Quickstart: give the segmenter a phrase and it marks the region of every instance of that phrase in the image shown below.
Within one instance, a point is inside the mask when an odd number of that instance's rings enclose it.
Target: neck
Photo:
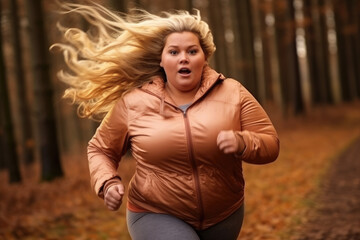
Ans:
[[[185,104],[192,103],[194,99],[196,93],[198,89],[199,88],[192,89],[194,90],[183,92],[185,91],[180,91],[171,87],[168,83],[167,85],[166,83],[165,88],[169,96],[174,102],[177,106],[183,105]]]

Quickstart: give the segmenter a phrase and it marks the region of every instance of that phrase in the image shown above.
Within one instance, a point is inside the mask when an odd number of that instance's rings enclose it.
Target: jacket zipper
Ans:
[[[191,135],[189,120],[187,116],[186,111],[183,111],[183,115],[185,124],[185,128],[187,140],[188,150],[189,154],[189,158],[192,168],[194,176],[195,185],[198,202],[199,209],[200,215],[199,214],[200,225],[200,229],[202,228],[204,217],[203,201],[202,200],[200,185],[200,180],[199,176],[198,171],[194,157],[193,150],[193,145]]]
[[[202,229],[202,227],[204,219],[204,210],[200,186],[200,180],[198,171],[194,157],[193,151],[193,147],[191,135],[190,125],[188,117],[186,112],[187,110],[183,111],[177,106],[174,105],[170,103],[166,102],[168,104],[182,111],[185,124],[185,127],[187,142],[189,154],[189,158],[192,168],[194,176],[194,179],[197,197],[199,209],[199,216],[200,224],[199,228]],[[147,90],[143,90],[143,91],[148,93],[159,98],[161,101],[161,97],[160,97],[156,94],[152,92]],[[209,88],[210,89],[219,81],[215,81]],[[199,99],[192,103],[192,105],[197,101],[199,101]],[[220,74],[218,78],[219,80],[220,76]]]

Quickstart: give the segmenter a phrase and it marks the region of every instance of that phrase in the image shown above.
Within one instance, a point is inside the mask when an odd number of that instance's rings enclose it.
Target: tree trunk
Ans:
[[[125,0],[110,0],[109,3],[110,1],[109,5],[116,11],[123,12],[121,13],[126,13],[127,11],[127,1]]]
[[[315,103],[330,103],[331,101],[330,81],[329,70],[327,62],[328,57],[327,44],[327,34],[324,16],[324,9],[325,9],[323,0],[313,0],[310,2],[311,8],[311,17],[312,21],[311,32],[312,39],[311,42],[314,47],[313,52],[313,76],[315,80],[313,83],[313,97]]]
[[[268,87],[267,88],[267,94],[275,103],[278,108],[284,113],[284,104],[282,91],[280,70],[280,66],[278,52],[277,41],[277,37],[275,29],[275,22],[274,9],[273,2],[269,0],[261,1],[260,10],[260,16],[263,21],[262,25],[263,29],[263,38],[265,70],[265,74]]]
[[[263,10],[260,10],[259,11],[260,22],[261,30],[261,38],[262,48],[263,56],[262,54],[263,59],[264,73],[264,78],[265,84],[267,87],[265,88],[266,94],[266,100],[269,101],[274,101],[274,93],[272,90],[273,83],[272,85],[273,77],[272,70],[271,57],[269,39],[267,32],[266,34],[267,28],[264,20],[266,15]],[[260,7],[260,9],[264,8]]]
[[[217,71],[222,72],[226,76],[228,76],[230,72],[228,59],[226,39],[225,38],[225,29],[224,25],[223,20],[222,8],[220,0],[209,0],[208,5],[209,17],[211,29],[214,37],[214,41],[216,46],[216,51],[214,55],[215,67]]]
[[[4,150],[3,148],[5,154],[0,154],[4,156],[5,164],[8,169],[9,173],[9,181],[12,183],[21,181],[21,176],[18,163],[18,157],[16,151],[16,146],[15,142],[14,131],[12,123],[12,119],[11,110],[6,79],[6,69],[4,61],[3,47],[2,38],[2,29],[0,28],[0,103],[1,105],[0,110],[0,114],[1,120],[0,121],[1,125],[0,134],[4,136],[3,138]],[[2,16],[0,16],[0,27],[2,26]],[[2,12],[2,5],[0,2],[0,15]]]
[[[341,80],[343,83],[343,92],[345,100],[352,100],[356,99],[359,94],[357,86],[356,73],[356,69],[355,65],[356,61],[355,56],[355,40],[356,26],[353,21],[354,17],[351,13],[352,13],[351,8],[355,7],[354,1],[350,0],[345,1],[341,0],[335,0],[334,4],[336,27],[339,45],[339,49],[341,61],[340,60],[341,72]]]
[[[309,38],[308,34],[304,9],[305,1],[303,0],[294,0],[295,12],[295,18],[297,27],[296,28],[296,44],[297,54],[299,65],[300,78],[302,97],[303,102],[305,111],[307,112],[311,109],[312,105],[312,81],[311,77],[312,77],[310,70],[309,61],[309,48],[310,50],[309,42]]]
[[[290,110],[291,114],[297,114],[303,112],[303,107],[300,88],[299,67],[297,59],[296,50],[296,46],[295,41],[296,41],[294,13],[293,8],[292,1],[288,0],[280,0],[275,2],[275,6],[276,30],[278,38],[277,42],[279,51],[280,73],[282,81],[283,98],[285,109],[285,113]]]
[[[25,79],[23,62],[20,39],[20,27],[19,23],[17,0],[10,0],[10,18],[11,25],[10,29],[12,32],[12,41],[14,53],[14,61],[16,84],[17,89],[18,109],[17,113],[19,117],[20,123],[20,133],[21,137],[20,142],[23,161],[27,164],[34,162],[34,143],[30,113],[29,111],[30,107],[27,100],[26,87],[26,83]]]
[[[26,0],[26,10],[30,26],[30,37],[32,49],[32,59],[34,75],[34,100],[36,117],[36,121],[41,163],[42,168],[41,175],[42,180],[50,180],[63,175],[60,160],[58,145],[54,107],[53,100],[53,94],[50,73],[49,69],[48,46],[45,39],[45,30],[43,17],[42,2],[41,0]]]
[[[187,0],[187,9],[191,12],[193,9],[193,1],[191,0]]]
[[[338,41],[336,31],[336,27],[333,7],[332,0],[325,0],[325,15],[327,31],[328,55],[328,59],[327,63],[329,66],[330,81],[332,101],[337,104],[343,100],[343,95],[342,91],[343,87],[341,84],[340,67],[339,61],[338,46]]]
[[[5,136],[4,130],[3,115],[4,110],[3,108],[3,104],[0,104],[0,151],[5,154],[0,154],[0,170],[2,170],[6,169],[6,164],[5,153],[7,149],[6,150],[5,144],[5,140],[4,142]],[[2,81],[1,78],[0,81]],[[0,62],[2,61],[1,59]]]
[[[132,1],[134,6],[134,7],[139,8],[144,8],[142,4],[142,1],[140,0],[134,0]]]
[[[178,1],[174,1],[175,5],[175,9],[184,10],[186,10],[190,12],[191,14],[193,9],[192,0],[176,0]]]
[[[353,8],[352,7],[353,15],[354,16],[355,16],[354,22],[355,26],[355,43],[358,43],[356,44],[355,45],[356,49],[355,50],[355,58],[356,58],[355,62],[355,66],[360,66],[360,22],[360,13],[359,15],[360,9],[360,1],[356,1]],[[356,97],[360,98],[360,67],[355,67],[356,71],[357,85],[358,93],[359,95]]]
[[[233,61],[235,66],[236,72],[240,72],[238,73],[239,79],[256,98],[259,99],[256,77],[256,69],[254,49],[253,26],[252,22],[251,9],[249,0],[237,1],[239,0],[230,0],[230,7],[232,12],[232,16],[234,28],[234,41],[235,61]]]
[[[316,63],[315,58],[316,54],[315,51],[316,51],[314,43],[313,28],[311,16],[311,3],[314,0],[298,0],[294,2],[298,6],[299,1],[301,6],[297,12],[299,13],[297,21],[298,25],[298,36],[300,40],[304,36],[305,44],[305,57],[303,58],[306,62],[306,64],[301,64],[302,73],[306,74],[304,70],[307,68],[308,75],[307,79],[303,78],[301,82],[304,89],[303,93],[303,97],[305,102],[306,109],[308,112],[315,102],[315,98],[318,93],[316,88],[318,80],[317,77],[317,70],[315,66]],[[299,48],[302,44],[300,42]],[[300,17],[299,19],[299,15],[303,15]]]
[[[255,68],[257,75],[257,83],[258,100],[263,103],[267,100],[268,95],[266,90],[268,87],[267,82],[265,76],[265,72],[264,49],[264,44],[262,31],[263,27],[263,24],[261,20],[261,12],[259,8],[259,4],[258,0],[251,0],[250,5],[251,12],[253,25],[254,53]]]

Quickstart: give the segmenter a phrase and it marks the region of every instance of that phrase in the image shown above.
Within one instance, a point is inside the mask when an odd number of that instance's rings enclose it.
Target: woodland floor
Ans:
[[[274,111],[268,110],[280,137],[281,145],[280,156],[276,162],[262,166],[244,164],[244,174],[246,183],[245,216],[244,224],[239,239],[246,240],[291,240],[340,240],[344,239],[351,240],[360,239],[360,195],[359,191],[360,187],[360,101],[335,107],[315,108],[309,115],[292,118],[282,118]],[[107,211],[102,202],[90,189],[86,155],[63,156],[62,162],[66,177],[50,182],[39,182],[39,165],[22,166],[23,183],[9,185],[6,171],[0,171],[0,239],[19,239],[23,240],[54,239],[88,239],[129,240],[125,219],[125,205],[116,212]],[[129,156],[121,162],[119,171],[126,185],[134,170],[134,162]],[[86,149],[80,149],[84,153]]]
[[[358,138],[345,152],[341,154],[331,167],[326,175],[324,180],[320,186],[317,197],[315,199],[314,209],[309,215],[309,219],[307,223],[297,229],[296,234],[292,239],[295,240],[320,240],[324,239],[333,240],[360,240],[360,138]]]

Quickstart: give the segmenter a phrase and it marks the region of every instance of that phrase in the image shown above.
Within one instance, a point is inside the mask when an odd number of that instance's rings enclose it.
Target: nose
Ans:
[[[188,57],[186,53],[187,52],[183,52],[182,54],[181,52],[180,59],[180,63],[185,64],[183,63],[188,63],[189,61]]]

